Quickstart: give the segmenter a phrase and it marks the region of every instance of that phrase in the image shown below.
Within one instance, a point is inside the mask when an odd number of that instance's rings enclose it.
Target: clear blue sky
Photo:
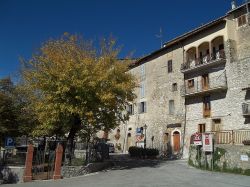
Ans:
[[[172,1],[168,0],[0,0],[0,78],[7,76],[14,76],[19,68],[19,57],[29,58],[34,51],[40,46],[42,42],[50,38],[58,37],[65,32],[82,34],[85,38],[98,41],[102,37],[106,37],[112,34],[117,38],[119,45],[124,45],[120,57],[124,57],[132,51],[134,51],[134,57],[140,57],[156,50],[160,47],[160,41],[155,36],[159,31],[160,26],[163,30],[163,41],[167,41],[202,24],[224,15],[230,8],[231,4],[231,0],[185,0],[176,0]],[[239,5],[242,1],[238,0]]]

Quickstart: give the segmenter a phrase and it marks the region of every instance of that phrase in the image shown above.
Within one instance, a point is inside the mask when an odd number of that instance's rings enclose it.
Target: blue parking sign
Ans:
[[[13,138],[11,137],[6,137],[5,140],[5,148],[13,148],[14,147],[14,143],[15,143]]]

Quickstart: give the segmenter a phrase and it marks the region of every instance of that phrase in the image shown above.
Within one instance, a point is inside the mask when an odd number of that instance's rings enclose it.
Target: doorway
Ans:
[[[206,90],[209,89],[209,78],[208,74],[204,74],[203,76],[202,74],[202,90]]]
[[[128,148],[132,146],[132,138],[131,133],[128,133],[127,136],[127,151],[130,149]]]
[[[180,133],[177,131],[176,130],[173,134],[173,152],[175,153],[179,153],[180,149]]]

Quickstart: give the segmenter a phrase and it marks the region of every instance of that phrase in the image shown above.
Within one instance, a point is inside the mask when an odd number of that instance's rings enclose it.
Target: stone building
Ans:
[[[249,2],[237,7],[234,5],[230,11],[224,16],[199,27],[172,40],[164,44],[162,48],[134,62],[129,71],[137,77],[140,87],[134,91],[138,98],[129,105],[127,110],[130,114],[130,119],[126,124],[122,124],[109,135],[110,140],[116,145],[120,145],[122,150],[127,150],[131,146],[144,146],[146,136],[146,146],[158,148],[164,153],[179,154],[187,159],[191,135],[196,132],[201,132],[244,129],[250,129],[250,120],[249,116],[250,110],[250,70],[250,4]]]

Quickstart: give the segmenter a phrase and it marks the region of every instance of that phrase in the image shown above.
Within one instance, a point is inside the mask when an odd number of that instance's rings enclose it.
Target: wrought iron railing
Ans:
[[[8,165],[9,166],[23,166],[25,165],[26,153],[25,151],[13,150],[0,150],[0,166]]]
[[[225,52],[224,50],[221,50],[217,51],[217,52],[202,56],[202,57],[190,60],[187,60],[187,62],[181,65],[181,70],[183,71],[194,68],[199,67],[199,66],[211,63],[224,59],[226,59]]]

